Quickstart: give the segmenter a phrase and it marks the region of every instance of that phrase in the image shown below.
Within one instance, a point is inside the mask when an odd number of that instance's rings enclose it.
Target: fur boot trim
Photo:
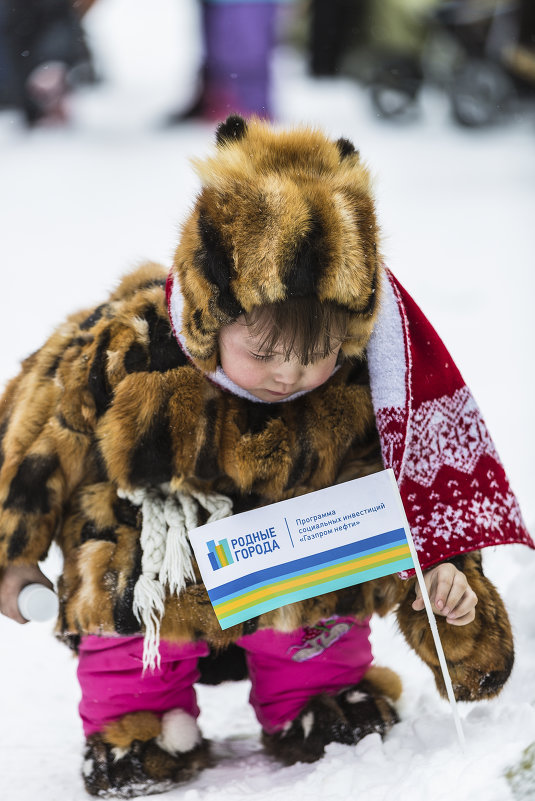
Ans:
[[[160,720],[157,715],[149,711],[138,711],[123,716],[117,720],[109,723],[102,732],[102,737],[104,741],[116,749],[128,749],[134,740],[138,740],[144,742],[157,737],[162,732],[162,725]]]
[[[184,710],[177,708],[170,711],[163,715],[161,723],[161,732],[156,741],[159,746],[172,755],[176,755],[190,751],[200,744],[202,738],[196,720]]]
[[[374,664],[368,669],[363,678],[366,682],[374,687],[375,693],[385,696],[395,702],[401,697],[402,689],[402,683],[398,674],[390,668],[376,665]]]

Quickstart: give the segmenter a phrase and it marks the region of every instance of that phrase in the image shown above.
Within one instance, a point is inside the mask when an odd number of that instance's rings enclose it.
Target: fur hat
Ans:
[[[171,274],[179,281],[184,300],[181,332],[192,357],[204,370],[215,370],[219,329],[254,307],[314,295],[322,302],[331,301],[351,311],[351,323],[342,350],[347,355],[361,355],[371,333],[376,312],[379,272],[378,232],[369,175],[352,143],[345,139],[333,142],[320,132],[306,127],[281,132],[256,119],[247,122],[239,116],[231,116],[216,129],[217,152],[209,158],[193,161],[202,184],[193,212],[184,225]]]

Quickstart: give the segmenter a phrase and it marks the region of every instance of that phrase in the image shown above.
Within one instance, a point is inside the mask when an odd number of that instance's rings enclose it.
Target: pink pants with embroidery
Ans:
[[[333,694],[360,681],[372,662],[368,620],[360,621],[350,617],[337,617],[319,624],[313,629],[301,629],[288,633],[265,629],[238,639],[238,645],[245,649],[252,688],[250,699],[260,723],[267,732],[273,733],[295,718],[311,697],[321,693]],[[102,637],[90,635],[82,638],[79,654],[78,679],[83,693],[79,709],[86,737],[101,730],[110,722],[130,713],[142,710],[151,711],[160,716],[171,709],[180,708],[195,718],[200,714],[193,685],[199,678],[198,659],[210,652],[205,642],[180,644],[164,641],[160,643],[161,668],[142,674],[143,637]]]

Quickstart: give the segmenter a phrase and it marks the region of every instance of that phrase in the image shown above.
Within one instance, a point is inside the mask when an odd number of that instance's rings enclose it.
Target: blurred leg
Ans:
[[[312,0],[310,14],[310,69],[313,76],[334,76],[339,73],[342,60],[351,43],[361,39],[365,26],[365,20],[368,0]]]
[[[205,115],[214,119],[222,119],[234,112],[246,115],[255,114],[264,118],[271,118],[270,77],[270,62],[275,39],[275,22],[276,8],[273,2],[210,3],[206,1],[203,5],[206,56],[205,69],[205,79],[206,83],[203,102]]]

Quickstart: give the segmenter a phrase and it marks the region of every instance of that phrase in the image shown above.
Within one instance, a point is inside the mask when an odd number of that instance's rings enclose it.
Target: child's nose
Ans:
[[[301,373],[302,368],[299,362],[295,359],[290,359],[290,360],[282,362],[277,366],[275,373],[275,380],[282,384],[288,384],[290,385],[296,383]]]

